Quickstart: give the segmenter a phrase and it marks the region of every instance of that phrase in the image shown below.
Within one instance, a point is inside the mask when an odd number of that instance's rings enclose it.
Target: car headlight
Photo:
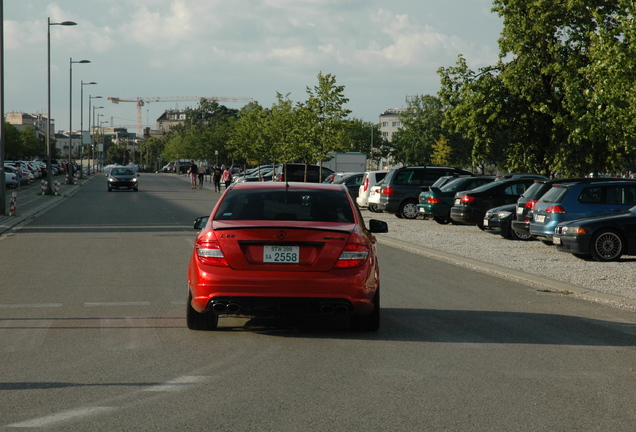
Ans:
[[[585,228],[578,226],[566,226],[564,227],[560,227],[559,234],[564,235],[586,235],[587,233],[585,229]],[[559,229],[558,225],[555,229],[555,232]]]
[[[132,180],[132,182],[136,182],[139,180],[136,178],[132,178],[131,182]]]
[[[498,218],[500,219],[504,219],[511,216],[514,213],[507,211],[502,211],[498,212]]]

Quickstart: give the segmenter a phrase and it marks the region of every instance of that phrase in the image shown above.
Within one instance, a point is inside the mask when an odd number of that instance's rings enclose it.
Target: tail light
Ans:
[[[222,251],[217,241],[199,241],[196,246],[197,252],[197,256],[200,262],[204,264],[215,266],[222,266],[226,267],[229,266],[227,260],[224,256]]]
[[[529,200],[531,201],[527,201],[524,205],[524,207],[530,210],[533,210],[535,206],[538,201],[539,200]]]
[[[561,214],[565,214],[566,212],[564,208],[560,205],[552,205],[554,206],[549,206],[545,211],[546,213]]]
[[[461,201],[466,204],[473,202],[475,198],[472,196],[468,195],[464,195],[461,197]]]
[[[363,190],[365,193],[368,189],[369,185],[369,181],[368,177],[366,178],[365,178]]]
[[[391,187],[383,187],[380,192],[382,195],[391,196],[394,194],[394,189]]]
[[[345,247],[338,260],[336,263],[335,268],[353,268],[361,266],[366,260],[369,254],[369,248],[364,244],[347,243]]]
[[[443,202],[438,198],[434,197],[433,197],[428,197],[427,200],[428,203],[431,204],[439,204]]]

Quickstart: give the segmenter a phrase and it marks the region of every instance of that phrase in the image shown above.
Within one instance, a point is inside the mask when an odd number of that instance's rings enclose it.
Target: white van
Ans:
[[[372,187],[376,185],[387,175],[388,171],[366,171],[361,184],[359,188],[359,192],[356,201],[360,208],[368,208],[369,206],[369,198],[371,191]],[[376,211],[375,205],[373,209],[369,208],[369,210]],[[377,203],[371,203],[376,205]]]

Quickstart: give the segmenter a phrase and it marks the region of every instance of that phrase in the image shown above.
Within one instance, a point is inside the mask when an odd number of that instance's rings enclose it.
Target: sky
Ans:
[[[51,115],[55,122],[55,130],[88,129],[89,99],[108,126],[127,127],[134,133],[137,123],[137,103],[112,103],[107,97],[135,100],[139,97],[161,99],[142,106],[142,125],[155,128],[156,120],[165,110],[197,107],[199,97],[215,97],[241,100],[218,102],[231,108],[239,109],[250,99],[271,108],[280,92],[296,103],[307,100],[307,89],[318,85],[318,73],[335,75],[337,85],[343,86],[350,117],[377,123],[379,115],[389,108],[405,108],[407,96],[436,94],[439,89],[438,68],[453,66],[461,53],[473,69],[494,64],[498,57],[498,40],[502,27],[502,20],[491,11],[491,0],[211,0],[4,0],[4,52],[5,112],[47,113],[47,18],[53,23],[75,21],[77,26],[50,26],[51,44]]]

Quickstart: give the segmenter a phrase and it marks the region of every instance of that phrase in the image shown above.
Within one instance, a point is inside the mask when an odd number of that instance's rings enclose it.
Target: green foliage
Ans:
[[[634,148],[634,91],[636,58],[634,50],[634,4],[626,0],[571,0],[560,2],[544,0],[495,0],[493,10],[503,18],[504,26],[500,40],[500,61],[495,65],[472,72],[461,55],[455,67],[439,69],[442,86],[439,95],[444,107],[444,127],[474,141],[472,157],[474,164],[494,163],[510,171],[530,171],[548,174],[557,170],[566,175],[579,175],[593,171],[620,171]]]

